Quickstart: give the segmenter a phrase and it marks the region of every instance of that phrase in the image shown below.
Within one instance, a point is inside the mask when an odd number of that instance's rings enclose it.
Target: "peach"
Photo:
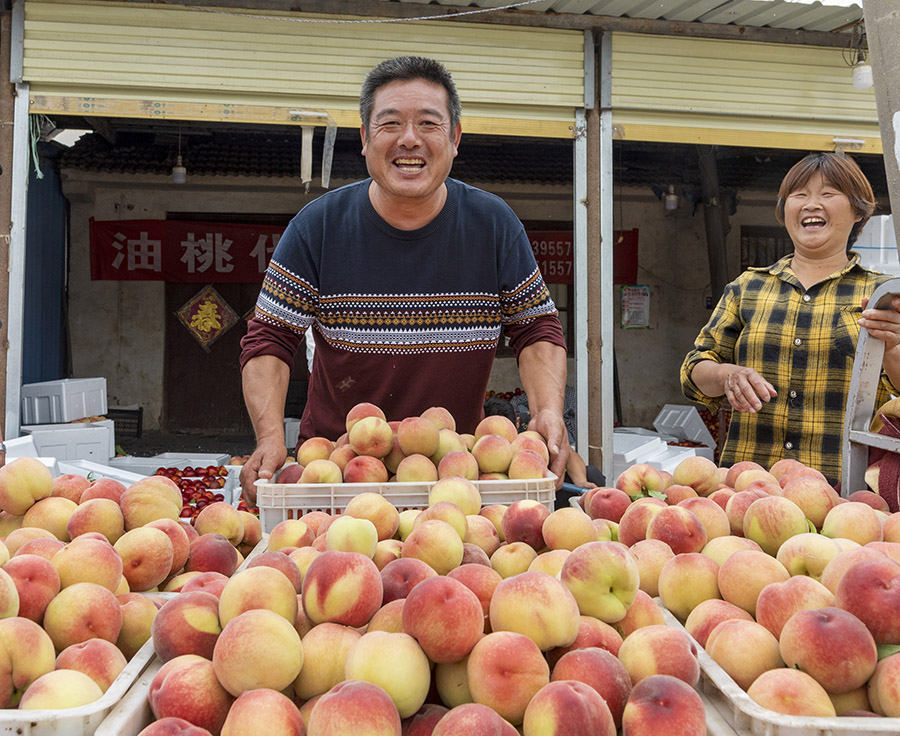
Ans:
[[[614,629],[618,632],[623,639],[627,637],[636,630],[643,627],[664,624],[665,620],[659,607],[653,599],[643,591],[638,590],[634,600],[627,610],[624,617],[613,624]]]
[[[221,736],[242,736],[246,734],[258,732],[261,725],[265,724],[265,732],[271,736],[300,736],[305,734],[305,727],[299,710],[292,700],[281,693],[270,689],[262,688],[241,693],[230,708],[221,732]]]
[[[60,590],[60,581],[59,574],[51,562],[42,557],[34,555],[22,554],[11,558],[2,568],[12,581],[18,594],[18,608],[17,615],[41,624],[47,606]]]
[[[194,570],[195,574],[185,581],[179,592],[184,592],[199,591],[208,592],[219,598],[223,589],[229,578],[222,573],[215,571],[198,572]]]
[[[438,478],[440,479],[457,476],[471,481],[478,480],[479,472],[477,461],[471,453],[467,450],[451,450],[444,455],[440,460],[437,467]]]
[[[828,512],[822,525],[821,533],[826,536],[834,538],[839,537],[852,540],[862,545],[872,541],[882,541],[883,535],[880,519],[877,512],[869,505],[859,502],[848,502],[837,505]]]
[[[456,430],[456,423],[454,417],[446,408],[438,406],[428,408],[421,413],[421,416],[430,420],[440,429]]]
[[[585,509],[593,519],[607,519],[618,523],[627,509],[631,504],[631,499],[624,491],[610,487],[603,487],[596,489],[592,489],[589,499],[585,498],[586,504]]]
[[[184,654],[195,654],[211,659],[215,643],[221,631],[221,627],[218,614],[219,600],[214,594],[200,591],[181,593],[162,607],[154,618],[151,628],[155,652],[164,662]]]
[[[650,520],[663,509],[668,507],[665,502],[657,498],[645,497],[634,502],[626,509],[618,523],[618,540],[623,544],[629,547],[639,541],[646,539],[646,531]]]
[[[126,486],[121,482],[111,478],[100,478],[90,483],[84,491],[78,501],[79,504],[83,504],[88,500],[96,498],[103,498],[115,501],[118,505],[122,496],[126,490]]]
[[[123,559],[115,548],[107,542],[89,538],[78,538],[59,551],[50,561],[58,573],[60,587],[64,588],[77,582],[92,582],[98,584],[114,592],[123,574]]]
[[[464,544],[473,544],[479,547],[489,558],[500,545],[500,539],[496,528],[490,520],[480,514],[466,515],[466,533],[463,539]]]
[[[436,452],[429,457],[436,469],[444,457],[452,452],[461,451],[469,451],[467,444],[457,432],[449,428],[443,428],[439,430],[439,437],[438,448]]]
[[[264,565],[246,568],[234,574],[225,585],[219,597],[219,621],[224,626],[232,619],[249,610],[266,609],[275,612],[291,623],[295,621],[297,614],[297,593],[291,580],[278,569]]]
[[[853,543],[849,544],[854,545],[842,550],[830,561],[826,565],[822,573],[821,581],[833,594],[836,590],[838,583],[848,569],[857,562],[872,559],[882,559],[886,557],[883,552],[872,547],[862,547]],[[841,541],[837,538],[836,543]]]
[[[504,540],[511,543],[519,541],[527,543],[538,553],[546,547],[542,531],[543,524],[551,513],[546,506],[533,499],[522,499],[510,504],[503,515],[501,522]]]
[[[732,535],[745,536],[743,530],[743,518],[748,507],[755,501],[760,499],[769,497],[770,494],[763,490],[757,489],[752,489],[737,492],[728,499],[725,506],[725,510],[728,517]]]
[[[455,662],[467,656],[484,631],[484,614],[480,599],[462,582],[446,576],[430,576],[414,587],[407,596],[402,615],[403,630],[416,639],[428,658],[435,663]]]
[[[528,566],[528,570],[542,572],[549,574],[556,577],[560,571],[565,560],[571,554],[571,550],[561,549],[556,550],[547,550],[536,556]]]
[[[491,567],[474,564],[464,564],[450,571],[447,576],[460,582],[475,594],[480,603],[485,626],[489,625],[488,617],[490,612],[490,604],[495,590],[503,579],[499,573]]]
[[[616,736],[617,730],[611,711],[604,699],[595,689],[584,683],[573,680],[557,680],[549,683],[536,693],[526,708],[523,721],[523,733],[528,735],[573,733],[592,734],[599,736]]]
[[[730,524],[723,508],[713,500],[707,497],[699,497],[697,498],[687,498],[679,501],[677,505],[690,511],[696,515],[706,531],[708,540],[730,535]]]
[[[656,539],[645,539],[637,542],[629,548],[629,553],[634,559],[637,564],[640,578],[640,588],[654,598],[658,595],[658,582],[661,569],[675,554],[666,542]]]
[[[41,676],[32,683],[23,695],[19,704],[19,710],[55,710],[73,708],[95,702],[103,696],[103,691],[89,676],[79,671],[68,669],[57,669]]]
[[[334,449],[334,443],[325,437],[317,436],[305,439],[297,448],[296,460],[298,464],[304,467],[314,460],[319,459],[328,459],[331,453]],[[296,482],[289,479],[283,479],[279,477],[279,482]]]
[[[79,505],[81,496],[84,491],[90,484],[87,478],[81,475],[75,474],[64,474],[53,478],[51,482],[51,496],[66,498]]]
[[[190,552],[190,541],[187,532],[179,523],[169,519],[160,519],[149,523],[145,526],[158,529],[164,532],[169,538],[173,548],[173,559],[169,574],[173,575],[183,569]],[[253,514],[246,514],[256,520],[258,525],[258,520]],[[238,512],[243,514],[248,512]]]
[[[378,539],[378,532],[375,526],[368,518],[355,518],[351,516],[341,515],[330,524],[325,536],[325,549],[330,550],[336,550],[346,552],[356,552],[362,554],[371,559],[374,555]]]
[[[718,588],[718,575],[719,565],[711,558],[700,553],[687,553],[676,556],[664,565],[660,572],[658,583],[659,589],[659,596],[664,606],[683,622],[693,609],[702,601],[721,597]]]
[[[823,717],[835,717],[836,713],[827,692],[814,678],[802,671],[785,667],[767,671],[760,675],[750,686],[747,691],[748,696],[759,705],[769,710],[788,715]]]
[[[548,662],[553,670],[558,661],[566,654],[572,651],[590,648],[601,648],[616,656],[624,638],[613,626],[593,617],[581,615],[579,619],[578,633],[574,641],[567,646],[555,647],[546,653]]]
[[[462,541],[467,533],[467,519],[466,515],[462,509],[454,503],[447,501],[438,501],[420,512],[413,522],[413,530],[428,520],[438,520],[443,521],[450,525],[456,532]]]
[[[466,702],[452,708],[445,714],[441,718],[430,732],[431,736],[463,736],[474,733],[501,736],[515,736],[520,732],[492,709],[479,703]]]
[[[718,469],[714,462],[702,456],[696,455],[681,461],[674,469],[672,475],[674,484],[688,486],[695,490],[699,496],[708,496],[719,488]]]
[[[311,562],[304,579],[302,589],[303,608],[313,625],[327,621],[355,627],[363,626],[382,604],[383,591],[381,575],[372,560],[358,553],[334,551],[325,551]]]
[[[71,585],[61,590],[50,602],[45,609],[43,625],[57,650],[61,651],[67,647],[97,637],[115,643],[118,637],[122,623],[122,614],[120,605],[114,594],[107,589],[94,583],[84,582]]]
[[[683,500],[690,498],[698,498],[699,496],[693,488],[683,485],[670,485],[665,488],[664,492],[666,505],[677,505]]]
[[[719,537],[709,540],[706,546],[701,550],[701,554],[709,557],[715,561],[720,565],[732,554],[738,551],[749,549],[761,551],[761,547],[754,541],[741,537],[728,535],[730,536]]]
[[[10,575],[0,568],[0,619],[17,616],[20,604],[17,587],[14,581]]]
[[[358,631],[342,625],[325,622],[314,627],[302,637],[303,667],[292,685],[296,697],[306,700],[326,692],[343,680],[346,660],[350,650],[361,635]]]
[[[387,483],[389,476],[389,471],[381,459],[367,455],[358,455],[347,461],[343,468],[343,482],[348,483]]]
[[[427,418],[414,416],[403,419],[399,424],[397,430],[397,440],[400,448],[404,455],[420,454],[429,457],[437,451],[439,440],[439,428]]]
[[[14,557],[26,554],[40,556],[50,561],[61,550],[66,546],[66,543],[51,536],[46,536],[28,540],[21,544],[12,556]],[[25,528],[24,531],[33,528]],[[44,532],[49,535],[51,532]]]
[[[274,526],[269,534],[268,551],[276,551],[284,547],[290,546],[298,548],[311,545],[313,540],[317,536],[319,527],[314,529],[301,519],[285,519]]]
[[[764,587],[758,596],[755,614],[756,620],[778,638],[786,621],[797,611],[805,609],[815,609],[834,606],[834,596],[822,583],[804,575],[796,575],[781,583],[772,583]]]
[[[757,470],[766,470],[763,466],[753,461],[741,461],[736,463],[728,469],[723,482],[727,487],[736,488],[735,484],[737,479],[744,471],[752,469]]]
[[[77,507],[76,503],[66,498],[50,496],[37,501],[26,511],[23,517],[23,527],[34,527],[47,529],[58,539],[68,542],[70,537],[67,527],[70,518]]]
[[[393,432],[386,421],[376,416],[366,416],[355,422],[348,431],[348,441],[353,450],[359,455],[366,455],[376,458],[383,458],[391,451],[393,440]]]
[[[744,691],[764,672],[785,666],[779,651],[779,642],[769,630],[752,620],[736,618],[721,621],[709,634],[706,649],[710,656]]]
[[[286,463],[278,472],[273,482],[281,484],[295,484],[301,481],[304,465],[299,463]],[[330,455],[327,457],[330,459]],[[313,460],[310,458],[310,462]]]
[[[500,545],[490,557],[491,567],[500,574],[502,578],[507,578],[527,571],[537,558],[537,552],[531,546],[524,542],[506,543]]]
[[[120,498],[120,503],[125,521],[126,531],[140,527],[152,521],[163,518],[178,520],[182,507],[182,497],[178,486],[170,479],[163,476],[151,476],[135,482],[127,488]]]
[[[331,736],[335,734],[350,734],[363,733],[373,736],[401,736],[401,718],[391,697],[380,687],[369,682],[357,680],[347,680],[338,684],[319,697],[309,714],[307,726],[307,736]]]
[[[377,542],[375,550],[372,559],[379,571],[381,570],[390,562],[400,558],[402,552],[403,542],[398,539],[391,538]]]
[[[896,543],[900,542],[900,514],[895,513],[883,520],[882,526],[883,532],[883,541],[888,542]]]
[[[150,598],[140,593],[124,593],[116,596],[122,611],[122,625],[115,644],[129,661],[137,652],[152,636],[152,624],[159,610]]]
[[[427,564],[439,574],[445,574],[460,564],[463,556],[463,542],[461,536],[449,523],[436,519],[432,519],[423,522],[411,531],[404,542],[402,557],[419,559]]]
[[[197,655],[186,654],[177,657],[163,664],[151,680],[147,698],[151,710],[156,719],[181,718],[214,734],[220,733],[234,699],[218,681],[212,662]]]
[[[539,572],[524,572],[501,581],[494,591],[489,608],[491,631],[511,631],[525,635],[532,639],[541,651],[570,645],[577,637],[580,621],[579,608],[575,598],[568,588],[555,577]]]
[[[541,535],[547,547],[553,550],[573,550],[582,544],[597,540],[597,533],[591,522],[590,517],[581,510],[570,506],[558,509],[550,513],[545,519],[541,528]]]
[[[0,659],[2,666],[0,673],[0,705],[4,708],[15,708],[24,694],[37,679],[54,669],[55,665],[55,652],[53,643],[50,637],[41,627],[31,620],[20,617],[12,617],[0,620]]]
[[[900,618],[895,614],[900,608],[900,564],[888,558],[865,560],[851,565],[841,578],[835,591],[835,606],[853,614],[865,624],[878,644],[900,644]]]
[[[398,599],[406,598],[413,588],[426,579],[437,575],[434,569],[424,562],[418,559],[401,557],[388,563],[380,572],[383,592],[382,605]]]
[[[236,547],[244,537],[243,520],[235,507],[229,503],[222,501],[208,504],[200,512],[194,520],[194,525],[199,534],[218,533],[226,537]]]
[[[506,473],[513,457],[513,452],[510,439],[498,434],[486,434],[477,438],[471,452],[478,464],[480,473]]]
[[[648,522],[646,530],[646,539],[657,539],[666,543],[672,550],[676,554],[695,552],[699,553],[707,543],[707,534],[706,529],[694,513],[681,506],[671,506],[659,510]]]
[[[771,583],[781,583],[786,581],[792,576],[778,560],[761,551],[751,550],[741,550],[728,557],[719,567],[717,575],[717,582],[720,594],[723,599],[745,610],[755,617],[757,601],[761,591]]]
[[[632,690],[631,680],[625,667],[615,655],[606,650],[593,647],[568,652],[561,657],[552,670],[551,682],[572,680],[584,683],[597,691],[607,704],[616,727],[620,726],[624,709]]]
[[[343,515],[355,518],[368,520],[375,526],[378,540],[384,540],[393,537],[397,530],[399,523],[399,511],[381,494],[373,492],[365,492],[356,495],[348,502]]]
[[[395,600],[385,604],[375,612],[364,629],[368,632],[373,631],[386,631],[390,633],[405,633],[402,624],[402,612],[405,602],[405,598]]]
[[[348,433],[357,422],[366,417],[376,417],[382,420],[386,420],[386,416],[381,408],[374,404],[369,402],[360,402],[352,407],[348,412],[345,418],[345,427]]]
[[[239,562],[237,549],[222,535],[217,533],[212,533],[200,536],[190,543],[189,554],[185,566],[185,571],[217,572],[227,577],[234,573],[238,566]]]
[[[781,654],[787,666],[804,671],[809,674],[830,693],[840,694],[860,687],[867,683],[875,669],[878,657],[876,643],[865,624],[852,614],[836,607],[825,607],[814,610],[798,610],[787,620],[782,629],[779,641]]]
[[[536,479],[541,479],[547,475],[548,463],[541,454],[533,450],[527,449],[523,449],[513,453],[513,454],[506,472],[509,479],[513,480]]]
[[[781,495],[795,503],[816,528],[820,529],[828,512],[837,504],[839,498],[835,491],[825,480],[808,476],[800,476],[783,484]]]
[[[468,655],[455,662],[437,663],[434,667],[432,675],[432,693],[436,691],[441,703],[449,709],[453,709],[461,705],[474,703],[468,687],[467,669]]]
[[[406,718],[414,714],[424,703],[430,686],[430,665],[426,655],[417,641],[406,633],[391,633],[380,631],[373,631],[365,634],[354,643],[347,656],[345,667],[345,677],[349,680],[364,680],[377,685],[386,691],[394,702],[401,718]]]
[[[734,488],[738,493],[744,490],[751,484],[755,484],[759,487],[771,487],[770,493],[776,493],[781,487],[777,478],[767,471],[762,469],[751,468],[738,474],[734,481]]]
[[[666,483],[659,470],[646,463],[637,463],[628,467],[616,478],[615,487],[623,491],[631,497],[645,495],[650,492],[664,491]]]
[[[748,506],[742,518],[742,529],[744,537],[757,542],[764,552],[772,556],[776,555],[781,544],[791,537],[800,534],[809,532],[809,527],[803,511],[791,501],[780,496],[770,496],[758,499]]]
[[[7,512],[0,510],[0,538],[5,538],[14,530],[21,528],[23,516],[21,515],[12,515]]]
[[[879,661],[868,683],[867,691],[872,710],[881,715],[893,718],[900,717],[900,657],[896,653],[885,657]]]
[[[174,548],[168,535],[160,529],[144,526],[128,531],[116,541],[114,548],[122,558],[123,568],[122,572],[132,591],[146,591],[157,586],[170,575],[174,554]]]
[[[335,463],[327,459],[315,459],[305,466],[301,475],[299,482],[303,484],[334,484],[342,482],[342,475],[340,467]]]
[[[479,511],[479,515],[486,517],[492,522],[497,530],[501,543],[506,541],[502,529],[502,519],[508,507],[502,504],[490,504],[485,506]]]
[[[429,457],[419,454],[415,454],[404,457],[399,463],[396,470],[396,476],[397,482],[433,482],[438,480],[437,468]]]
[[[531,699],[549,680],[549,667],[538,646],[528,637],[514,632],[504,631],[488,633],[476,644],[470,653],[466,669],[470,692],[475,702],[490,707],[511,724],[518,725],[523,721],[526,707]]]
[[[629,674],[633,685],[652,675],[665,674],[674,676],[694,686],[698,683],[700,670],[696,645],[691,638],[683,630],[663,625],[652,625],[637,629],[625,638],[617,656]]]
[[[116,645],[103,639],[95,638],[81,643],[72,645],[63,650],[56,658],[56,669],[75,670],[81,672],[91,678],[98,686],[102,692],[106,692],[127,664],[126,658]]]
[[[720,622],[728,620],[738,620],[753,621],[753,617],[746,611],[733,604],[721,599],[709,599],[698,604],[690,613],[684,621],[685,630],[703,647],[707,647],[707,640],[711,632]]]
[[[574,595],[581,614],[594,616],[607,623],[613,623],[623,618],[628,607],[634,599],[639,587],[639,571],[635,562],[624,545],[614,542],[591,542],[576,549],[567,558],[560,571],[559,578]]]
[[[41,462],[35,458],[21,457],[8,462],[0,468],[0,510],[21,517],[36,501],[49,497],[52,491],[52,476],[50,470]]]
[[[520,433],[510,442],[514,453],[522,449],[528,449],[538,453],[544,460],[545,464],[549,464],[550,460],[550,455],[546,442],[542,436],[535,436],[524,433]]]
[[[354,458],[358,457],[356,453],[348,443],[337,447],[332,451],[330,455],[326,458],[337,465],[343,474],[349,462]],[[386,467],[393,473],[396,469],[396,465],[392,466],[388,463],[391,457],[391,453],[382,460],[382,465]],[[396,446],[396,437],[394,441]]]
[[[235,697],[246,691],[261,688],[281,690],[291,685],[300,673],[303,662],[303,651],[300,636],[291,622],[287,621],[282,615],[266,609],[252,609],[239,614],[225,624],[214,646],[212,661],[216,676],[224,688]],[[254,568],[254,570],[265,570],[268,568]]]
[[[624,709],[622,719],[623,732],[633,736],[657,736],[661,734],[679,734],[679,736],[703,736],[706,732],[706,718],[704,705],[698,693],[690,686],[677,678],[665,675],[656,675],[646,678],[635,686]]]
[[[434,728],[438,722],[449,710],[447,707],[433,703],[426,703],[413,715],[403,721],[402,726],[404,736],[432,736]]]
[[[109,499],[101,498],[87,500],[76,508],[72,513],[67,523],[67,534],[72,539],[85,532],[99,532],[113,544],[124,532],[124,517],[118,503]]]

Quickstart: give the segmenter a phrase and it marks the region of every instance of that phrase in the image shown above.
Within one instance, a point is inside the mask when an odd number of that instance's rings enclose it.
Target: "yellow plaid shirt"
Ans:
[[[711,317],[698,336],[680,369],[683,395],[716,411],[724,398],[705,396],[689,378],[696,363],[706,360],[752,367],[774,386],[778,394],[757,413],[734,412],[720,462],[725,467],[743,460],[753,460],[767,468],[780,458],[791,457],[821,471],[833,485],[840,480],[844,415],[858,335],[862,299],[871,295],[876,287],[891,277],[861,267],[858,254],[851,252],[849,265],[806,291],[791,271],[791,254],[769,267],[748,269],[727,286]],[[879,406],[897,392],[883,373],[875,405]]]

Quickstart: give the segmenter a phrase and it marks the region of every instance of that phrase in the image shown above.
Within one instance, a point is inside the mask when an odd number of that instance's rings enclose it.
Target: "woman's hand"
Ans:
[[[721,367],[727,371],[723,380],[724,394],[734,410],[744,412],[755,413],[762,408],[762,404],[777,396],[776,389],[755,370],[751,368],[728,364]]]
[[[869,299],[865,297],[862,301],[863,312],[858,322],[860,326],[865,328],[872,336],[885,341],[885,352],[887,353],[900,345],[900,305],[900,296],[894,296],[891,302],[892,309],[866,309]]]

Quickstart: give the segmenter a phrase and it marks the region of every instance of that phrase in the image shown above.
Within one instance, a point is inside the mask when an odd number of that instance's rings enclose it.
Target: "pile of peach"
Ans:
[[[296,463],[287,464],[276,478],[278,483],[337,483],[432,482],[444,477],[459,476],[472,480],[538,479],[546,477],[550,454],[543,437],[535,431],[518,432],[513,422],[504,416],[486,416],[476,428],[474,434],[457,433],[455,418],[443,407],[431,407],[420,415],[387,422],[384,412],[374,404],[363,402],[352,408],[345,419],[346,432],[334,441],[323,436],[306,439],[297,449]]]
[[[819,472],[792,460],[781,460],[767,470],[753,462],[741,462],[729,469],[717,469],[710,461],[697,457],[683,461],[670,476],[644,464],[632,466],[617,479],[617,487],[589,491],[581,500],[591,516],[615,523],[617,539],[628,547],[640,570],[641,590],[658,597],[712,657],[757,704],[780,713],[807,716],[900,716],[900,614],[900,514],[890,512],[884,499],[869,490],[859,490],[842,499]]]
[[[53,478],[45,465],[32,458],[18,458],[0,469],[0,708],[55,709],[76,707],[99,699],[134,654],[150,639],[153,621],[164,600],[141,594],[146,591],[221,588],[263,536],[258,518],[221,502],[204,507],[194,526],[179,520],[181,493],[172,481],[157,475],[126,486],[109,478],[91,482],[77,474]]]

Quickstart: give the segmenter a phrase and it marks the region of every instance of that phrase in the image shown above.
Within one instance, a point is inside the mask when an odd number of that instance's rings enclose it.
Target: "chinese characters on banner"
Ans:
[[[277,226],[150,220],[92,221],[90,226],[91,278],[95,280],[156,280],[174,282],[227,282],[244,283],[261,282],[272,254],[284,228]]]
[[[284,227],[276,226],[161,220],[92,221],[90,227],[91,275],[93,280],[150,280],[203,283],[220,282],[248,283],[261,282]],[[574,267],[574,240],[572,230],[530,231],[528,235],[537,263],[546,282],[573,285]],[[615,283],[633,283],[636,278],[637,262],[637,230],[614,232],[614,257]]]

